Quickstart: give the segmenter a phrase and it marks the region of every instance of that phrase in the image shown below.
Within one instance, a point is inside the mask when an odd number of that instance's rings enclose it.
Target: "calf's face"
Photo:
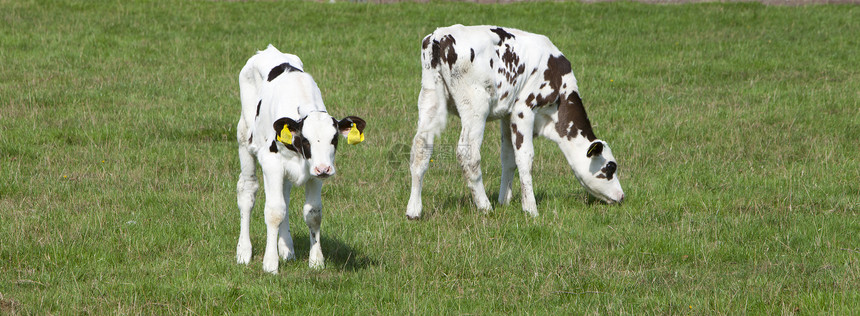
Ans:
[[[621,203],[624,198],[624,193],[621,187],[619,179],[616,172],[618,167],[615,159],[608,145],[604,141],[597,140],[590,144],[585,152],[576,154],[583,156],[576,160],[574,168],[575,174],[577,178],[585,189],[594,196],[610,204]]]
[[[286,117],[276,120],[273,125],[277,136],[277,140],[283,143],[287,148],[302,156],[307,161],[308,171],[312,176],[323,179],[334,175],[336,171],[334,162],[335,154],[339,141],[339,136],[346,137],[349,144],[356,144],[364,140],[363,132],[366,125],[365,121],[359,117],[349,116],[341,120],[336,119],[324,112],[313,112],[298,121]]]

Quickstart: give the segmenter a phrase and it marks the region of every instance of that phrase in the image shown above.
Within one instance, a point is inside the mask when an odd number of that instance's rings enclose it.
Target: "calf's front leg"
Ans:
[[[291,184],[287,181],[285,181],[283,168],[263,164],[263,169],[264,187],[266,198],[264,210],[267,234],[265,250],[263,260],[263,270],[273,274],[277,274],[279,261],[277,248],[279,231],[282,224],[288,226],[287,208],[290,188]]]
[[[462,128],[456,152],[458,159],[467,181],[468,186],[472,194],[473,201],[479,210],[486,211],[490,211],[492,207],[487,196],[483,182],[480,161],[480,151],[486,119],[485,117],[472,117],[470,118],[461,118]]]
[[[530,111],[524,111],[523,117],[516,116],[512,116],[510,128],[516,166],[519,172],[521,187],[521,192],[522,206],[523,210],[533,216],[538,216],[532,181],[531,172],[532,163],[534,156],[533,136],[534,124],[534,114]]]
[[[321,213],[322,209],[321,194],[322,181],[313,177],[305,184],[305,204],[303,208],[303,215],[306,223],[309,229],[310,249],[309,254],[309,267],[315,269],[320,269],[324,268],[324,257],[321,248],[321,233],[320,229],[321,223]]]
[[[500,155],[502,168],[501,173],[501,177],[498,200],[499,204],[502,205],[509,203],[512,197],[512,185],[514,174],[516,170],[516,166],[510,126],[511,122],[509,116],[500,120],[501,142],[501,151]]]

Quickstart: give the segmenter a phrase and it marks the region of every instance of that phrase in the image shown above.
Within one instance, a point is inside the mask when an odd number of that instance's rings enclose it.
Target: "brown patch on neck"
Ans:
[[[544,72],[544,82],[541,84],[539,89],[543,89],[548,84],[551,90],[549,94],[545,96],[542,94],[537,94],[534,99],[534,103],[526,101],[531,108],[546,106],[559,102],[559,98],[562,87],[563,77],[572,72],[569,61],[562,55],[550,56],[547,62],[545,71]]]
[[[593,132],[592,127],[588,118],[581,100],[577,92],[572,92],[565,98],[561,98],[558,107],[558,121],[556,125],[556,130],[560,136],[570,139],[577,137],[577,131],[589,141],[594,141],[596,138]],[[573,126],[569,126],[572,121]]]

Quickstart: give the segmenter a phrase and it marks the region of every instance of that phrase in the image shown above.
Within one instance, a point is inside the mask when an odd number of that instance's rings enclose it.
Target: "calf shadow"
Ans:
[[[468,190],[464,194],[458,195],[450,195],[445,197],[441,197],[435,200],[441,202],[440,206],[442,210],[462,209],[478,211]],[[488,197],[492,207],[491,213],[503,206],[498,203],[498,191],[490,193],[489,191]],[[521,210],[521,204],[522,202],[519,194],[514,193],[513,197],[506,207],[513,207],[516,209]],[[422,218],[429,218],[436,214],[436,210],[425,206]],[[548,198],[552,200],[552,197],[548,197],[545,193],[535,193],[535,199],[537,204],[540,205],[542,201]]]
[[[326,269],[336,269],[342,271],[351,271],[362,270],[372,266],[378,266],[379,262],[375,259],[367,255],[356,250],[351,246],[338,239],[326,237],[324,230],[321,242],[322,251],[325,258]],[[309,235],[306,233],[292,233],[296,260],[300,262],[307,262],[309,255],[310,246],[309,241]]]

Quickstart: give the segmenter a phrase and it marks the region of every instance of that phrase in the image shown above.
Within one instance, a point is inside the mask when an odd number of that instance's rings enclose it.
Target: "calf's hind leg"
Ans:
[[[423,178],[429,166],[430,159],[433,151],[434,139],[444,129],[447,118],[447,110],[444,101],[447,97],[442,88],[438,89],[430,89],[422,88],[419,97],[418,105],[419,111],[419,117],[417,131],[412,142],[410,160],[411,182],[411,191],[406,213],[408,219],[417,219],[421,216],[422,210],[422,201],[421,194],[423,182]]]
[[[486,121],[486,117],[474,116],[462,117],[462,128],[456,152],[457,157],[464,174],[474,202],[478,209],[485,211],[489,211],[492,207],[487,196],[483,182],[480,161],[480,150]]]
[[[240,213],[240,232],[237,247],[236,259],[238,263],[243,264],[249,263],[252,256],[252,247],[249,234],[250,218],[250,214],[255,202],[255,196],[259,186],[257,178],[255,174],[256,170],[256,163],[254,158],[245,145],[240,145],[238,150],[241,170],[237,184],[237,202]]]

